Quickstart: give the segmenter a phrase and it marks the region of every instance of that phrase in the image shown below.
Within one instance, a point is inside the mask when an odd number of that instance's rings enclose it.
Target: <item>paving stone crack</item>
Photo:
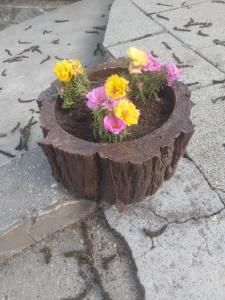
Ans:
[[[164,25],[156,19],[151,17],[153,16],[152,15],[148,15],[148,16],[151,20],[155,22],[163,28],[165,32],[166,32],[176,39],[178,41],[183,45],[186,42],[184,41],[176,35]],[[196,50],[192,49],[194,48],[189,48],[189,49],[204,60],[218,70],[224,74],[225,74],[225,71],[224,71],[221,69],[216,65],[209,59],[204,56]],[[156,33],[155,35],[157,35]]]
[[[211,218],[211,217],[215,216],[219,214],[225,210],[225,207],[209,215],[207,215],[196,217],[192,217],[187,219],[183,221],[176,220],[170,221],[166,218],[156,213],[153,209],[148,207],[149,210],[156,216],[164,220],[164,221],[167,220],[168,227],[170,225],[176,224],[174,225],[180,225],[185,224],[191,221],[196,221],[194,222],[200,221],[206,219],[206,220]],[[138,260],[145,256],[148,252],[153,251],[153,250],[158,247],[156,245],[153,249],[152,247],[153,246],[149,244],[150,248],[147,250],[141,255],[137,257],[135,257],[135,260]],[[153,240],[155,239],[154,237]]]
[[[183,221],[179,220],[175,220],[169,221],[167,217],[162,216],[154,211],[155,210],[150,207],[147,208],[156,216],[156,217],[161,218],[164,222],[165,220],[168,225],[172,224],[176,224],[178,225],[186,223],[192,221],[197,221],[205,219],[209,219],[214,216],[219,214],[225,210],[225,207],[224,207],[219,210],[208,215],[204,215],[196,217],[191,217],[184,220]]]
[[[187,4],[186,6],[182,6],[178,7],[170,8],[164,10],[151,13],[148,13],[143,10],[140,6],[131,0],[129,1],[135,6],[142,12],[147,16],[155,15],[161,13],[166,13],[172,11],[178,10],[179,9],[190,8],[190,7],[198,5],[203,3],[210,2],[212,1],[208,0],[210,1],[200,1],[197,3],[193,3],[190,5]]]
[[[126,240],[116,229],[111,227],[107,220],[103,210],[102,209],[99,213],[99,217],[100,217],[104,226],[110,231],[114,234],[114,236],[120,240],[124,246],[127,252],[129,257],[133,264],[134,268],[135,275],[136,281],[138,284],[138,288],[139,296],[138,300],[145,300],[145,289],[140,280],[138,276],[138,271],[135,260],[133,256],[132,251],[128,244]]]
[[[222,199],[219,193],[217,192],[220,191],[224,193],[225,193],[225,191],[222,189],[214,187],[211,183],[207,177],[198,165],[194,160],[194,159],[191,158],[187,152],[186,152],[184,157],[193,163],[194,165],[204,178],[208,185],[211,190],[215,192],[218,196],[223,206],[225,207],[225,204]]]
[[[127,43],[136,41],[149,37],[156,35],[157,35],[157,33],[155,34],[147,34],[136,38],[130,39],[120,42],[119,42],[112,44],[108,45],[107,48],[116,46]]]

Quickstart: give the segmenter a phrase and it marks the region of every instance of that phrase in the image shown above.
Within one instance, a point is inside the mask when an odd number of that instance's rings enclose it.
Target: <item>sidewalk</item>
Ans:
[[[195,104],[192,110],[191,117],[195,126],[195,131],[187,151],[187,158],[182,159],[174,177],[169,181],[152,197],[146,199],[142,202],[126,208],[125,212],[119,214],[115,207],[103,206],[96,216],[88,221],[94,249],[94,265],[100,276],[100,281],[92,288],[87,298],[94,300],[106,299],[105,295],[113,300],[142,300],[207,299],[220,300],[224,298],[225,288],[224,274],[225,266],[225,238],[224,234],[225,218],[225,111],[224,90],[225,86],[224,17],[225,4],[221,1],[181,0],[160,1],[156,0],[115,0],[111,8],[103,43],[108,55],[114,58],[125,55],[128,47],[135,46],[154,53],[162,62],[169,61],[184,66],[182,80],[187,83],[192,91],[191,99]],[[51,17],[47,16],[40,16],[26,24],[10,27],[0,33],[0,39],[4,39],[4,47],[18,51],[26,47],[16,44],[10,37],[13,31],[17,39],[30,39],[22,30],[31,23],[33,32],[32,43],[39,42],[41,49],[46,49],[42,55],[35,53],[29,60],[30,68],[22,72],[27,65],[23,62],[7,67],[12,77],[5,77],[0,83],[4,88],[1,92],[0,111],[4,111],[0,118],[1,130],[9,131],[17,120],[22,122],[30,117],[29,109],[35,109],[35,104],[19,104],[16,97],[27,98],[37,97],[38,91],[43,90],[52,79],[51,70],[55,55],[64,56],[79,56],[86,64],[99,61],[104,58],[92,56],[92,50],[98,42],[102,42],[104,33],[97,35],[88,35],[83,32],[93,25],[105,25],[102,10],[102,0],[91,1],[92,8],[88,7],[92,18],[82,18],[87,11],[86,0],[71,5],[77,8],[78,19],[74,19],[74,11],[64,8],[51,13]],[[80,227],[70,223],[68,228],[50,236],[12,257],[0,265],[0,299],[73,299],[88,286],[96,271],[90,270],[86,264],[83,270],[87,274],[86,279],[81,275],[78,257],[64,258],[63,253],[68,251],[86,249],[85,240]],[[60,199],[66,194],[60,186],[55,187],[55,183],[50,174],[48,165],[43,163],[44,159],[35,147],[37,141],[40,137],[40,131],[37,123],[33,129],[29,153],[25,153],[23,159],[28,165],[37,154],[37,177],[42,167],[50,184],[41,193],[40,199],[31,193],[23,200],[24,186],[19,189],[18,194],[25,204],[26,216],[31,216],[34,207],[30,205],[29,197],[34,198],[35,203],[50,205],[55,198]],[[13,150],[18,137],[18,135],[0,141],[0,145],[17,156],[14,162],[7,158],[0,156],[0,174],[12,174],[12,182],[17,182],[14,178],[22,168],[18,165],[23,164],[18,152]],[[4,214],[0,223],[9,224],[8,214],[14,220],[18,217],[15,202],[16,188],[11,194],[4,178],[0,192],[5,200],[0,205]],[[55,18],[70,19],[72,27],[62,23],[53,36],[41,34],[43,29],[53,30],[51,25]],[[45,246],[51,249],[51,262],[46,265],[42,251]],[[106,271],[102,263],[103,258],[116,254]],[[38,189],[42,182],[35,184],[35,171],[28,170],[27,176],[32,175],[32,187]],[[41,66],[39,61],[49,54],[52,59]],[[32,93],[26,94],[26,85],[22,85],[26,77],[26,83],[32,87]],[[59,37],[62,44],[50,46],[51,41]],[[144,227],[149,228],[153,237],[146,236],[143,231]],[[15,174],[11,171],[14,163],[18,166]],[[72,47],[64,47],[72,40]],[[11,90],[11,84],[19,87]],[[72,196],[68,194],[68,201],[72,201]],[[15,99],[9,105],[8,99]],[[10,204],[4,206],[7,198]],[[32,81],[37,72],[36,82]],[[6,66],[0,63],[1,69]],[[161,233],[155,233],[161,228]],[[5,59],[5,52],[1,59]]]
[[[192,92],[191,100],[196,104],[192,109],[191,118],[196,127],[195,132],[187,151],[190,159],[184,159],[180,163],[176,174],[173,179],[166,183],[154,197],[127,209],[125,213],[120,215],[113,207],[106,210],[106,217],[110,225],[125,238],[131,250],[138,269],[138,276],[145,289],[146,299],[211,299],[218,300],[224,297],[225,287],[223,278],[225,249],[224,227],[225,177],[225,104],[224,100],[225,70],[224,38],[222,29],[225,25],[224,13],[225,5],[222,1],[168,1],[128,0],[122,1],[116,0],[112,7],[105,37],[104,44],[111,56],[115,58],[126,55],[126,50],[132,45],[154,53],[162,62],[171,61],[176,64],[184,65],[182,80],[189,85]],[[142,231],[144,226],[154,231],[163,227],[167,229],[163,234],[153,239],[154,247],[150,238],[145,237]]]

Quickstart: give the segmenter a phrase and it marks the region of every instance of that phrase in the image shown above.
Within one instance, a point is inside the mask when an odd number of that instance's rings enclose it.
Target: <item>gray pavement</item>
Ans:
[[[170,60],[177,64],[174,54],[188,67],[183,69],[182,80],[186,83],[196,83],[191,86],[193,106],[191,116],[196,128],[187,150],[187,159],[182,159],[174,177],[163,185],[155,195],[147,198],[142,202],[128,207],[121,214],[113,207],[103,204],[102,208],[94,218],[89,218],[88,223],[93,245],[94,268],[99,272],[101,280],[96,284],[86,299],[104,299],[104,292],[113,300],[135,299],[140,300],[207,299],[220,300],[224,298],[225,288],[224,276],[225,266],[224,214],[225,202],[225,145],[224,99],[224,83],[215,84],[215,80],[225,80],[224,45],[215,45],[214,38],[223,42],[224,13],[225,5],[220,1],[189,0],[185,1],[131,0],[115,0],[111,9],[106,33],[102,32],[98,35],[85,34],[84,31],[96,25],[106,25],[107,21],[101,14],[108,14],[108,4],[102,0],[88,1],[88,17],[83,17],[87,12],[87,0],[83,0],[70,6],[33,19],[28,23],[9,28],[0,33],[0,38],[4,38],[4,48],[14,49],[14,53],[25,48],[8,37],[10,33],[15,32],[16,39],[31,39],[34,44],[37,38],[41,49],[47,49],[42,55],[35,53],[25,61],[9,66],[9,74],[16,74],[12,82],[17,89],[10,90],[10,80],[2,79],[0,86],[4,84],[2,106],[5,112],[0,121],[1,131],[7,131],[15,125],[15,119],[24,123],[30,117],[29,108],[35,108],[35,104],[22,104],[17,102],[17,96],[22,98],[34,97],[54,79],[51,70],[55,56],[78,56],[86,63],[101,61],[103,57],[94,57],[92,53],[96,44],[104,38],[104,45],[110,57],[118,57],[125,54],[127,48],[132,45],[154,52],[162,62]],[[0,247],[13,246],[12,241],[15,236],[19,236],[23,247],[36,243],[0,264],[0,299],[74,299],[87,285],[94,275],[89,265],[82,266],[87,276],[85,280],[81,277],[76,257],[70,258],[63,257],[63,252],[85,248],[85,240],[79,225],[70,226],[76,219],[77,208],[73,196],[69,194],[51,177],[49,168],[43,155],[40,150],[35,149],[35,144],[41,135],[37,124],[32,133],[29,152],[9,163],[8,159],[2,158],[0,172],[2,179],[0,204],[1,228],[7,228],[15,221],[23,226],[14,228],[13,235],[3,233],[8,240],[0,239]],[[13,149],[18,139],[18,132],[14,137],[9,136],[0,140],[0,147],[19,155]],[[189,31],[174,30],[174,26],[182,30],[191,17],[197,22],[213,24],[202,28],[198,25],[188,27]],[[102,258],[112,254],[117,254],[107,272],[102,267]],[[41,249],[47,245],[52,251],[52,261],[46,266]],[[55,18],[65,18],[70,20],[70,24],[66,23],[54,24]],[[51,60],[40,66],[40,59],[51,54]],[[53,30],[52,36],[43,36],[42,32],[43,28]],[[51,41],[59,36],[60,44],[49,47]],[[22,31],[31,23],[33,31]],[[22,176],[24,172],[28,186],[23,185]],[[69,225],[69,228],[54,234],[53,232]],[[26,88],[27,84],[32,87],[32,92],[28,93]],[[76,9],[77,19],[74,19],[72,7]],[[166,42],[172,49],[166,49],[162,42]],[[70,205],[74,205],[74,211],[69,215]],[[144,233],[143,228],[148,229],[149,237]],[[208,36],[199,35],[199,30]],[[72,47],[66,46],[70,40]],[[57,211],[57,203],[61,209]],[[64,209],[64,202],[68,206]],[[10,107],[12,112],[9,117]]]
[[[22,300],[39,299],[53,300],[62,299],[82,299],[77,298],[94,278],[94,274],[91,268],[88,264],[79,264],[77,257],[65,257],[64,253],[77,250],[87,251],[84,235],[79,225],[74,225],[58,233],[51,235],[46,239],[38,243],[34,246],[25,250],[20,254],[13,257],[0,266],[0,299]],[[97,300],[105,300],[104,294],[108,293],[109,299],[139,300],[143,298],[143,290],[137,278],[135,263],[130,256],[129,249],[124,241],[112,232],[102,216],[96,216],[95,218],[87,222],[93,250],[94,267],[100,275],[100,282],[94,284],[92,289],[84,299]],[[47,246],[51,255],[50,262],[46,264],[45,256],[41,250]],[[105,265],[104,260],[112,255],[116,256],[109,263]]]
[[[93,53],[98,43],[102,41],[104,34],[104,30],[98,30],[99,34],[87,33],[84,31],[92,31],[94,26],[105,26],[107,23],[107,17],[111,1],[98,0],[94,1],[84,0],[61,8],[19,24],[11,26],[0,32],[0,41],[4,41],[4,47],[1,47],[0,58],[0,72],[6,71],[7,76],[1,76],[0,81],[0,95],[1,99],[0,106],[1,115],[0,122],[0,133],[7,133],[7,137],[0,139],[0,149],[7,151],[16,156],[20,156],[21,152],[15,149],[19,141],[19,130],[11,134],[10,131],[19,121],[21,126],[25,126],[30,118],[34,115],[34,120],[38,120],[39,116],[36,102],[24,103],[17,102],[19,98],[23,100],[36,99],[41,91],[47,88],[54,79],[53,68],[54,64],[57,60],[55,56],[59,58],[74,58],[78,57],[85,66],[91,63],[96,63],[103,60],[101,54],[94,55]],[[18,62],[6,63],[5,60],[11,58],[4,49],[10,50],[13,56],[30,47],[38,44],[41,53],[28,51],[23,54],[28,57]],[[29,149],[36,147],[37,141],[41,139],[42,134],[38,123],[32,126],[31,136],[28,145]],[[0,166],[8,162],[10,159],[0,153]],[[68,20],[68,22],[55,23],[55,20]],[[40,63],[48,57],[50,58],[46,62]],[[28,44],[21,44],[17,41],[30,43]],[[45,30],[51,32],[43,34]],[[33,26],[30,29],[26,30],[29,26]]]
[[[215,45],[214,39],[222,40],[223,31],[221,29],[224,22],[224,3],[206,1],[172,1],[166,2],[138,0],[133,0],[134,9],[139,9],[138,21],[141,25],[147,16],[150,20],[161,26],[162,31],[158,33],[151,31],[152,36],[144,37],[140,35],[134,39],[126,40],[111,46],[107,46],[108,40],[115,38],[116,32],[107,30],[105,39],[108,52],[114,57],[124,56],[128,47],[134,46],[151,51],[163,62],[172,61],[178,65],[177,58],[190,67],[183,69],[182,80],[186,83],[196,83],[189,88],[193,91],[191,99],[195,104],[191,114],[192,120],[196,127],[195,132],[188,147],[187,152],[190,159],[181,161],[174,177],[168,182],[152,197],[148,198],[141,203],[127,208],[124,214],[119,214],[114,207],[104,209],[109,225],[125,238],[131,250],[138,269],[139,279],[145,289],[147,299],[216,299],[222,299],[225,291],[225,287],[223,278],[225,249],[223,230],[224,226],[225,172],[225,151],[224,144],[225,140],[224,105],[224,65],[223,45]],[[112,8],[109,19],[113,18],[112,14],[120,13],[122,1],[115,1]],[[119,36],[123,36],[128,31],[130,21],[128,17],[125,21],[125,26],[120,28]],[[196,22],[206,23],[206,27],[198,25],[183,27],[191,18]],[[143,228],[147,228],[155,238],[152,239],[143,232]],[[161,234],[157,232],[161,228],[166,230]],[[164,42],[172,49],[166,49]]]
[[[39,117],[37,105],[35,101],[28,103],[20,103],[17,98],[26,99],[37,98],[39,93],[50,85],[51,81],[54,80],[53,69],[54,64],[57,60],[54,56],[65,57],[79,57],[84,64],[97,63],[105,58],[98,54],[94,56],[93,52],[97,44],[103,40],[104,30],[99,30],[97,35],[84,32],[92,30],[94,26],[106,26],[110,1],[97,0],[91,2],[83,0],[29,20],[20,24],[11,26],[0,32],[0,39],[5,42],[0,55],[2,61],[10,57],[4,49],[9,49],[13,56],[25,49],[38,44],[42,52],[24,52],[30,56],[25,60],[13,63],[1,62],[0,68],[6,70],[7,76],[1,76],[0,87],[2,85],[0,107],[1,114],[0,123],[0,133],[7,133],[6,137],[0,137],[0,149],[9,152],[18,157],[13,159],[0,153],[0,176],[1,180],[0,195],[0,261],[20,250],[34,243],[49,234],[67,226],[79,219],[80,213],[84,216],[94,211],[97,203],[86,201],[78,201],[75,196],[66,192],[64,188],[53,179],[48,163],[37,143],[43,137],[38,122],[33,126],[28,144],[28,151],[18,151],[14,149],[19,141],[19,129],[12,133],[9,132],[19,121],[23,127],[32,116],[37,122]],[[43,64],[39,64],[48,55],[52,56],[50,60]],[[69,22],[55,23],[55,20],[67,20]],[[22,44],[17,41],[28,42],[30,44]],[[47,29],[49,33],[42,33]],[[58,40],[56,44],[51,41]],[[89,7],[87,11],[87,2]]]
[[[122,43],[116,46],[108,47],[108,49],[115,58],[126,55],[126,50],[133,45],[147,51],[151,49],[155,55],[157,55],[159,60],[163,63],[168,62],[172,62],[178,64],[174,57],[174,53],[184,65],[190,66],[182,70],[183,74],[182,75],[181,80],[187,84],[190,84],[194,82],[198,82],[198,84],[189,87],[193,90],[201,88],[210,85],[214,79],[221,80],[225,78],[224,73],[217,69],[211,64],[202,58],[197,54],[181,43],[174,37],[168,33],[161,33],[163,34],[158,34],[151,37],[144,38],[133,42],[128,42]],[[164,42],[172,49],[170,50],[166,49]]]

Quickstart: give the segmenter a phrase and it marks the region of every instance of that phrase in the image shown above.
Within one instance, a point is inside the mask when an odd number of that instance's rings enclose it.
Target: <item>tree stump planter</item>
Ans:
[[[92,142],[77,138],[63,129],[60,125],[56,117],[58,95],[54,84],[40,95],[38,100],[38,104],[40,108],[40,121],[44,137],[43,141],[39,143],[47,157],[52,168],[53,176],[65,186],[69,190],[76,193],[79,198],[87,198],[95,201],[99,200],[103,200],[116,205],[121,211],[124,205],[144,199],[146,196],[154,194],[164,181],[169,179],[174,173],[179,160],[183,155],[194,130],[190,117],[191,104],[190,97],[190,92],[182,82],[176,82],[173,87],[166,87],[164,91],[165,96],[169,103],[173,105],[170,116],[162,126],[146,135],[140,138],[119,143],[100,143]],[[90,67],[90,79],[105,77],[124,69],[122,60],[119,59],[112,62],[92,67]]]

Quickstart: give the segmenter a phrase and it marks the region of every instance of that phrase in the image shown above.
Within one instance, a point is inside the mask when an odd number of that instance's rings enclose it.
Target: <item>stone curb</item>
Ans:
[[[95,211],[96,207],[96,202],[91,201],[87,200],[76,200],[72,201],[62,201],[46,209],[40,211],[37,217],[32,217],[24,219],[19,222],[15,224],[10,228],[4,231],[0,232],[0,263],[6,259],[29,246],[30,246],[41,240],[47,236],[73,224],[84,218],[88,217]]]
[[[51,175],[51,170],[46,158],[39,147],[38,147],[0,168],[0,176],[1,180],[0,193],[0,262],[8,258],[14,254],[53,233],[79,221],[79,220],[88,216],[95,211],[96,206],[96,202],[83,199],[78,200],[74,194],[68,193],[61,184],[57,183]]]

